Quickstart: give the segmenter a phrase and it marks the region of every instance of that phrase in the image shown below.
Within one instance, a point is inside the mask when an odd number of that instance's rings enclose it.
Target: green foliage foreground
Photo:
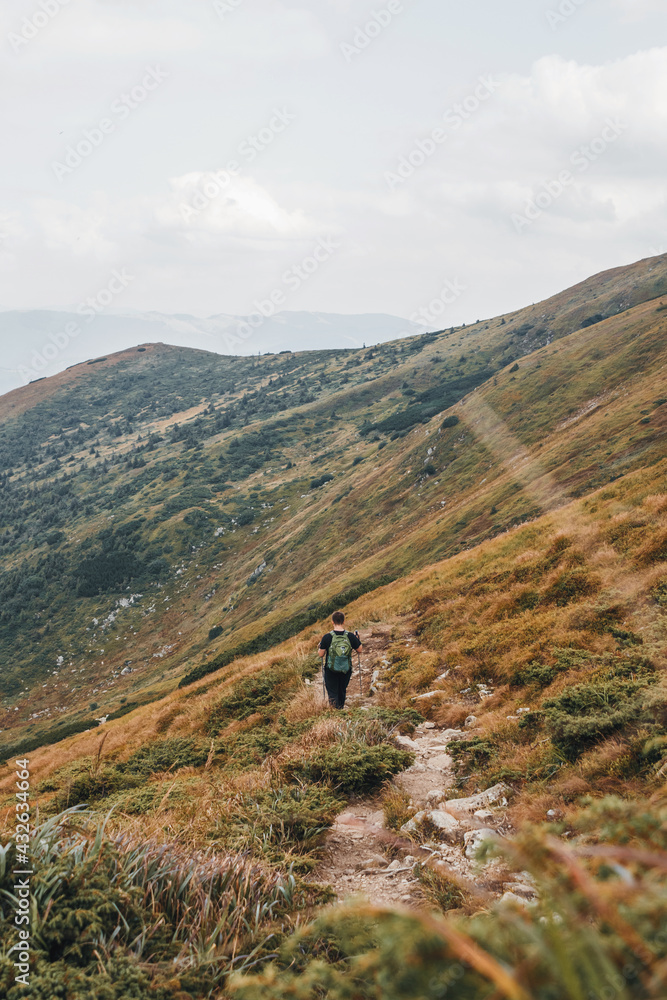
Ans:
[[[137,843],[125,835],[109,835],[104,821],[92,826],[87,814],[72,808],[42,824],[34,834],[31,850],[35,875],[32,880],[32,946],[34,959],[29,987],[15,985],[12,948],[17,939],[12,919],[18,903],[14,893],[15,850],[12,844],[0,849],[0,996],[13,1000],[23,996],[43,1000],[171,1000],[214,995],[218,984],[231,970],[247,967],[268,954],[276,933],[281,931],[281,916],[301,906],[294,877],[275,874],[242,856],[209,852],[194,854],[174,844]]]
[[[380,910],[360,904],[322,910],[311,924],[295,928],[295,917],[309,903],[294,877],[280,875],[245,856],[232,853],[191,853],[174,844],[138,843],[125,835],[110,835],[104,822],[93,826],[87,813],[72,809],[39,826],[33,839],[33,960],[29,987],[15,985],[13,975],[14,848],[0,849],[0,995],[8,1000],[205,1000],[438,1000],[448,996],[466,1000],[664,1000],[667,989],[667,804],[610,798],[588,804],[553,828],[532,830],[494,850],[512,870],[531,874],[537,893],[537,903],[495,902],[478,891],[466,908],[445,918],[436,913]],[[296,805],[300,811],[301,836],[314,834],[323,807],[335,813],[334,800],[299,802],[288,792],[268,795],[266,816],[258,799],[255,835],[272,836],[277,827],[285,834]]]
[[[436,1000],[449,996],[461,1000],[608,1000],[662,1000],[667,992],[667,811],[611,798],[589,807],[574,821],[572,833],[581,835],[570,846],[548,833],[530,833],[502,849],[514,868],[531,873],[540,899],[535,905],[482,901],[476,916],[446,919],[426,913],[398,912],[359,906],[332,909],[285,941],[278,958],[259,974],[233,977],[230,989],[234,1000],[317,1000]],[[597,844],[592,844],[587,835],[594,829],[600,831]]]

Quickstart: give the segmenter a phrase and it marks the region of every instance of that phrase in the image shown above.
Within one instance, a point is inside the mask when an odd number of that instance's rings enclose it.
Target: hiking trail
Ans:
[[[417,726],[412,738],[399,735],[395,739],[397,745],[414,753],[416,758],[412,766],[394,778],[392,783],[407,793],[413,805],[429,823],[434,838],[421,845],[410,840],[407,832],[395,832],[385,827],[380,795],[356,799],[338,817],[325,837],[321,861],[313,873],[313,880],[333,885],[339,902],[355,897],[363,897],[373,905],[419,907],[427,903],[422,885],[414,870],[417,862],[426,863],[473,895],[487,900],[501,896],[523,903],[535,898],[534,890],[527,876],[513,877],[500,861],[493,861],[480,868],[473,855],[481,840],[490,835],[506,835],[510,830],[506,809],[505,786],[499,785],[466,799],[454,799],[455,775],[452,757],[446,752],[449,743],[475,733],[474,724],[465,730],[440,729],[431,721]],[[362,674],[363,696],[359,692],[357,665],[347,693],[350,707],[372,707],[373,699],[368,693],[388,664],[385,654],[391,640],[389,626],[377,626],[363,638]]]

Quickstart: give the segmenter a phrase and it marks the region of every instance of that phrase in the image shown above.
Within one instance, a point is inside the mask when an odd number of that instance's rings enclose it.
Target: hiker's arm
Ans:
[[[320,657],[324,657],[326,655],[327,651],[327,650],[320,647],[318,649],[318,654]]]

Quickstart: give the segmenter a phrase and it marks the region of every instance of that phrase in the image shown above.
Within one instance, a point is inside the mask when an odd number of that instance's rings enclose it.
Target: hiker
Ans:
[[[352,675],[352,652],[361,649],[361,641],[357,632],[346,631],[344,627],[345,617],[343,611],[336,611],[332,616],[333,630],[323,636],[318,649],[319,657],[326,658],[323,667],[325,684],[330,703],[335,709],[344,709],[347,688]]]

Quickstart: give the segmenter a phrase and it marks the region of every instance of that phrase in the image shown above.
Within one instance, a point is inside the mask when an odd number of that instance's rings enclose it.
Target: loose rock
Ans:
[[[470,831],[464,834],[464,842],[465,846],[464,851],[465,855],[470,859],[474,859],[480,846],[484,841],[498,838],[495,830],[488,828],[483,828],[478,830]]]
[[[507,805],[507,795],[510,791],[508,786],[501,782],[480,793],[466,798],[448,800],[445,805],[446,809],[454,814],[463,813],[472,813],[489,805],[495,803],[503,805]]]
[[[458,832],[460,828],[459,822],[450,814],[442,810],[422,810],[400,828],[402,833],[412,833],[417,832],[419,825],[426,820],[439,830],[443,835],[452,835]]]

